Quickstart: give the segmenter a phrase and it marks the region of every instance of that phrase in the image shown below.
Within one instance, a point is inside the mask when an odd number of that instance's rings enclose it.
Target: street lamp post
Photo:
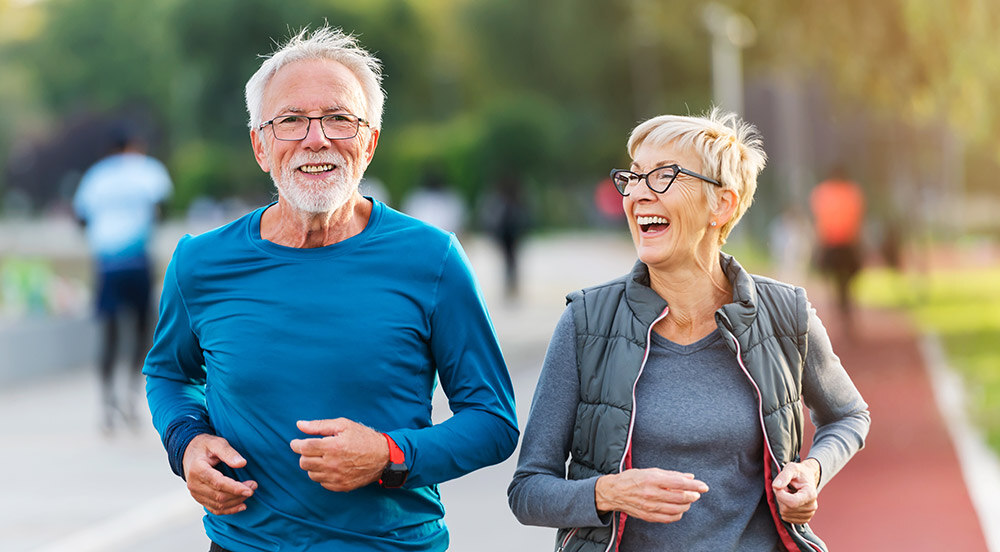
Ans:
[[[713,94],[715,104],[742,115],[743,111],[743,94],[741,50],[753,44],[757,35],[753,23],[745,16],[736,12],[725,6],[712,2],[704,7],[702,13],[703,22],[712,37],[712,66]]]

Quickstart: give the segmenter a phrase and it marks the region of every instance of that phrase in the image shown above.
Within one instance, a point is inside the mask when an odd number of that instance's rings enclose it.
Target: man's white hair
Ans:
[[[647,142],[655,146],[664,146],[672,143],[697,155],[702,163],[703,174],[720,182],[723,188],[733,190],[739,198],[733,217],[720,228],[720,244],[724,244],[730,232],[752,203],[757,184],[757,177],[764,167],[767,159],[760,134],[753,125],[742,120],[734,113],[726,112],[716,107],[703,117],[668,115],[658,116],[641,123],[632,131],[627,147],[630,156],[634,159],[638,148]],[[703,188],[711,207],[715,207],[717,199],[713,184],[705,182]]]
[[[249,117],[248,125],[251,130],[257,129],[262,122],[262,105],[265,88],[279,69],[288,64],[296,61],[316,59],[327,59],[336,61],[347,67],[360,81],[366,102],[365,113],[357,115],[367,120],[373,129],[380,129],[385,99],[385,93],[381,86],[382,74],[381,61],[359,45],[355,37],[325,25],[311,32],[305,27],[273,53],[264,57],[265,61],[248,81],[245,90],[246,104]]]

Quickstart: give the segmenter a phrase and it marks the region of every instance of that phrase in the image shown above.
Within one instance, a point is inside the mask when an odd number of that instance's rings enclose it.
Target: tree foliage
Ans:
[[[631,127],[642,119],[662,112],[699,113],[711,106],[710,39],[702,23],[702,0],[613,0],[585,3],[574,0],[381,0],[354,2],[331,0],[161,0],[153,2],[122,2],[115,0],[40,0],[31,4],[0,0],[0,72],[0,111],[10,132],[0,137],[0,163],[10,163],[17,151],[65,131],[65,121],[84,113],[113,119],[123,106],[141,106],[160,136],[155,153],[166,159],[179,185],[178,204],[185,204],[197,195],[262,194],[271,186],[253,162],[248,145],[243,86],[264,55],[295,30],[327,23],[352,32],[384,61],[388,99],[382,140],[370,173],[383,180],[398,201],[431,170],[443,173],[471,201],[501,176],[515,171],[531,182],[557,190],[591,188],[610,168],[625,161],[624,142]],[[999,160],[1000,114],[991,99],[1000,85],[999,12],[989,0],[799,2],[790,0],[729,0],[723,3],[747,15],[757,27],[757,42],[744,52],[746,72],[764,76],[776,66],[804,75],[822,75],[834,88],[834,100],[887,114],[887,118],[922,125],[944,120],[975,148],[990,149]]]

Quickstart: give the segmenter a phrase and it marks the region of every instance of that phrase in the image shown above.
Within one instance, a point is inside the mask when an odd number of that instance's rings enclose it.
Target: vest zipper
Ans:
[[[565,548],[569,542],[572,538],[579,530],[579,528],[573,528],[567,535],[563,540],[560,545],[556,552],[564,552]]]
[[[647,339],[643,359],[639,370],[633,383],[631,397],[631,412],[624,453],[619,464],[619,473],[624,470],[626,459],[629,455],[636,413],[636,385],[643,372],[646,365],[651,347],[651,334],[655,325],[661,320],[666,317],[669,311],[669,305],[661,313],[650,325],[647,330]],[[605,552],[611,552],[613,546],[616,551],[618,547],[619,532],[623,530],[624,525],[625,514],[620,513],[612,517],[612,529],[611,538]]]
[[[743,363],[741,355],[741,348],[738,340],[733,336],[732,338],[736,348],[736,359],[741,369],[754,388],[758,398],[758,415],[763,438],[764,446],[767,455],[771,461],[779,471],[783,467],[775,457],[769,441],[763,414],[763,398],[759,387]],[[812,550],[820,551],[820,549],[807,542]],[[770,481],[765,480],[765,485],[770,485]],[[777,523],[782,523],[779,518]],[[777,515],[776,511],[771,515]],[[765,495],[768,490],[765,489]]]

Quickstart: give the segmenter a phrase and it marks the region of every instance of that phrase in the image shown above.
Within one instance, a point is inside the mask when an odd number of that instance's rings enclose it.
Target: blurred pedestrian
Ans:
[[[465,226],[466,211],[464,203],[460,196],[448,186],[446,180],[439,171],[434,170],[426,173],[422,184],[408,196],[402,207],[403,212],[443,230],[460,236]]]
[[[358,188],[380,138],[384,96],[380,84],[381,63],[349,36],[325,26],[312,32],[303,30],[267,58],[245,86],[252,148],[260,168],[272,176],[279,199],[222,227],[179,242],[166,273],[154,343],[145,365],[148,402],[174,472],[185,479],[192,497],[208,510],[204,520],[212,551],[441,551],[449,545],[438,484],[509,457],[518,437],[511,382],[493,328],[465,253],[454,236],[362,196]],[[432,394],[439,381],[454,415],[436,426],[431,419]]]
[[[862,446],[870,424],[868,408],[840,362],[803,289],[748,273],[720,247],[751,203],[766,156],[754,127],[716,109],[705,117],[658,116],[635,127],[628,141],[631,169],[612,171],[639,258],[629,275],[571,294],[547,351],[508,496],[512,511],[522,523],[559,528],[556,545],[559,551],[660,551],[668,542],[670,550],[826,550],[807,525],[817,508],[817,494]],[[800,459],[804,437],[802,400],[809,407],[817,429],[807,458]]]
[[[148,246],[155,221],[162,215],[162,204],[172,192],[172,185],[168,172],[162,163],[144,153],[144,144],[133,134],[119,130],[114,137],[110,154],[88,169],[83,176],[74,196],[73,205],[77,219],[83,225],[94,258],[96,289],[96,311],[101,324],[101,344],[98,364],[102,404],[101,427],[106,432],[111,432],[118,418],[130,424],[135,422],[135,405],[140,388],[140,373],[149,340],[150,263]],[[115,391],[114,372],[119,346],[119,318],[123,313],[132,316],[131,330],[134,337],[134,350],[129,362],[128,387],[122,398]]]
[[[530,224],[530,213],[524,199],[522,180],[517,176],[508,172],[500,178],[495,189],[487,195],[480,207],[480,218],[501,249],[504,267],[504,289],[506,298],[512,301],[518,297],[520,288],[519,281],[519,262],[521,242]]]
[[[861,241],[865,210],[864,195],[857,183],[849,179],[843,167],[837,166],[831,170],[828,178],[814,188],[809,199],[814,219],[817,242],[816,262],[818,269],[832,279],[844,331],[848,337],[854,337],[853,304],[851,293],[852,283],[862,266],[862,245]]]
[[[593,197],[594,205],[602,223],[615,226],[620,225],[622,220],[625,218],[625,214],[622,210],[620,195],[615,192],[610,178],[604,178],[596,184]]]
[[[804,282],[809,263],[812,240],[810,238],[811,230],[808,218],[800,207],[795,204],[787,204],[778,216],[774,218],[769,226],[769,250],[773,257],[775,276],[779,280],[798,285]]]

